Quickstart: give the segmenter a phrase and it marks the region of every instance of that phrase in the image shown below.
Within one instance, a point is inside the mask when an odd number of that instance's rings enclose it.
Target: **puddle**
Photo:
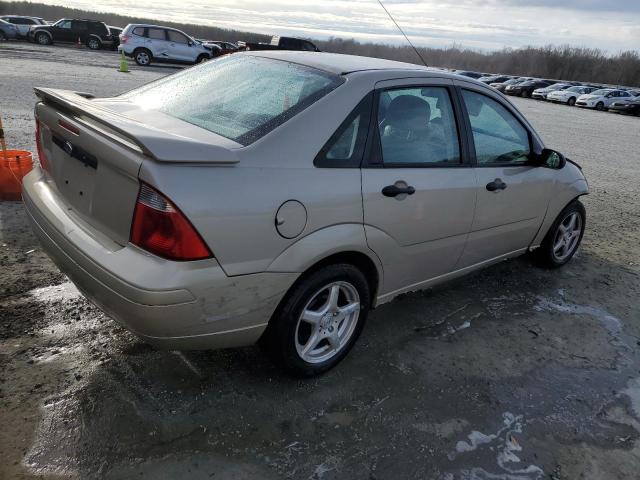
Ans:
[[[456,442],[455,451],[448,455],[449,460],[454,460],[477,450],[489,450],[489,455],[483,455],[483,458],[491,457],[491,453],[495,454],[495,461],[498,472],[492,472],[482,467],[475,467],[459,470],[456,474],[448,473],[443,476],[443,480],[452,480],[456,479],[469,480],[491,479],[500,480],[538,480],[544,477],[544,471],[538,466],[531,464],[524,466],[519,456],[523,449],[516,436],[523,433],[524,415],[515,415],[506,411],[503,415],[503,425],[497,432],[488,434],[475,430],[467,435],[467,439]]]

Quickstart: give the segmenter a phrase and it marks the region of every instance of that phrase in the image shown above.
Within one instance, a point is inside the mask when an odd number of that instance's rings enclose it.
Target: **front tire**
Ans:
[[[599,111],[603,111],[605,110],[603,102],[598,102],[596,106],[596,110]]]
[[[209,56],[205,54],[201,54],[197,59],[196,62],[197,64],[202,63],[203,63],[209,60],[210,58]]]
[[[530,94],[527,90],[523,90],[521,94],[522,98],[529,98],[531,95]]]
[[[298,377],[309,377],[323,373],[334,367],[348,354],[364,327],[371,302],[369,285],[363,273],[351,264],[333,264],[325,267],[301,279],[286,296],[270,322],[262,342],[273,361],[287,372]]]
[[[44,45],[48,45],[52,44],[52,42],[51,38],[48,34],[41,32],[37,34],[36,35],[35,39],[37,44]]]
[[[581,201],[575,200],[562,210],[550,228],[541,245],[535,252],[535,256],[540,264],[549,268],[558,268],[569,262],[578,249],[584,234],[586,223],[586,211]]]
[[[133,56],[136,63],[141,66],[150,66],[152,59],[152,55],[150,51],[146,49],[138,49],[133,52]]]
[[[4,32],[0,30],[0,41],[7,41],[8,39],[8,38]]]

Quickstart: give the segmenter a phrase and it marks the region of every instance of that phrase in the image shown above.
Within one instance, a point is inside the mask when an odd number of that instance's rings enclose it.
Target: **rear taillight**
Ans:
[[[127,42],[129,38],[128,36],[121,34],[119,37],[120,43],[123,44],[127,43]]]
[[[168,199],[163,194],[142,182],[134,213],[131,231],[131,243],[158,256],[171,260],[182,261],[198,260],[212,257],[213,255],[202,238],[182,212]]]
[[[41,165],[43,169],[49,171],[49,163],[43,148],[42,146],[41,133],[41,128],[39,119],[36,118],[36,130],[35,134],[36,138],[36,144],[38,156]]]

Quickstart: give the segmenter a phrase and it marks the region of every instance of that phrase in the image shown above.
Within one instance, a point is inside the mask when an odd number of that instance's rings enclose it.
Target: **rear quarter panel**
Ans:
[[[236,150],[240,163],[229,167],[164,164],[144,162],[139,177],[162,191],[185,213],[203,237],[228,275],[239,275],[270,270],[274,271],[301,272],[315,259],[321,259],[340,248],[355,248],[361,241],[361,249],[366,249],[363,227],[360,169],[356,168],[315,168],[313,159],[340,124],[358,103],[373,87],[375,81],[366,76],[351,75],[345,83],[298,115],[251,145]],[[287,239],[278,234],[275,221],[277,209],[287,200],[296,200],[303,204],[307,213],[306,226],[296,238]],[[305,251],[306,259],[299,253],[284,254],[299,242],[307,247],[296,251]],[[314,235],[323,230],[335,232],[334,242],[327,240],[327,234]]]

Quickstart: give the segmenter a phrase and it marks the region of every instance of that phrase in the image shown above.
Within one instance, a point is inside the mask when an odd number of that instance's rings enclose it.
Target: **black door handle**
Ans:
[[[495,180],[487,184],[486,187],[487,190],[492,192],[500,190],[503,190],[507,188],[507,184],[503,182],[500,178],[496,178]]]
[[[415,189],[413,186],[399,187],[395,185],[390,185],[382,188],[382,194],[387,197],[395,197],[402,194],[412,195],[415,193]]]

